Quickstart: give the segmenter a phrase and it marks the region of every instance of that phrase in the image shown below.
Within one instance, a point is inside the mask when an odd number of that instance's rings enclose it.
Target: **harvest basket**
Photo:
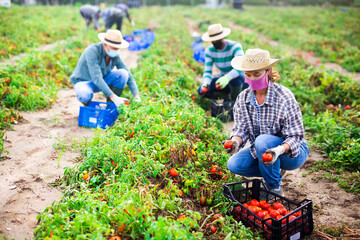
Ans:
[[[230,213],[236,221],[241,221],[245,226],[249,227],[253,230],[258,230],[262,231],[264,238],[268,240],[284,240],[282,239],[293,240],[304,239],[305,236],[310,234],[313,230],[313,220],[312,211],[313,213],[312,201],[308,199],[298,202],[293,201],[287,198],[270,192],[265,185],[264,182],[258,179],[254,179],[235,183],[231,183],[223,185],[223,194],[229,201],[233,203],[233,207],[230,209]],[[287,209],[292,212],[277,220],[273,219],[262,219],[243,205],[243,204],[252,200],[252,199],[263,200],[271,204],[275,202],[279,202]],[[290,220],[290,216],[296,216],[296,218]]]
[[[235,101],[218,101],[214,99],[212,99],[211,102],[211,116],[219,118],[222,122],[225,122],[234,121],[233,110],[233,106],[234,108]]]
[[[89,106],[81,106],[80,108],[78,121],[78,125],[81,126],[96,128],[98,127],[104,129],[110,126],[114,123],[118,116],[118,113],[117,108],[115,104],[111,102],[97,102],[93,101],[91,102],[90,102]]]

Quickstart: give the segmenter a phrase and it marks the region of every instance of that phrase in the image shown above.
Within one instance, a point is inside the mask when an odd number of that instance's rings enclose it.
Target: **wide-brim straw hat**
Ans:
[[[208,27],[208,32],[204,33],[202,36],[202,40],[206,42],[210,42],[219,40],[226,37],[227,36],[231,33],[231,29],[229,28],[223,28],[221,24],[213,24]]]
[[[128,48],[129,44],[126,40],[124,40],[122,35],[120,31],[118,30],[113,30],[109,29],[106,33],[100,33],[98,34],[98,38],[103,42],[110,46],[118,49],[123,48]]]
[[[274,59],[270,58],[270,56],[269,51],[260,49],[249,49],[245,52],[245,56],[238,56],[232,59],[231,64],[232,67],[240,71],[254,71],[258,70],[269,69],[280,61],[280,59]]]

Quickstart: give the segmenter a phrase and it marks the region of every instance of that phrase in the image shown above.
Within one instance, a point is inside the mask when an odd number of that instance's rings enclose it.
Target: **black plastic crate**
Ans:
[[[227,122],[234,121],[233,110],[233,106],[234,108],[235,101],[219,101],[212,99],[211,102],[211,116],[219,118],[222,122]]]
[[[240,221],[246,226],[254,230],[258,230],[262,231],[264,238],[268,240],[280,240],[284,239],[291,240],[303,239],[306,235],[310,235],[313,230],[313,220],[312,211],[313,213],[312,201],[308,199],[298,202],[293,201],[285,197],[269,192],[263,181],[256,179],[233,183],[225,184],[223,194],[233,205],[232,209],[230,209],[230,213],[234,218],[235,220]],[[271,204],[275,202],[281,203],[290,213],[277,220],[271,218],[266,220],[262,219],[243,205],[243,204],[251,201],[252,199],[263,200]],[[296,216],[296,218],[290,221],[290,216]]]

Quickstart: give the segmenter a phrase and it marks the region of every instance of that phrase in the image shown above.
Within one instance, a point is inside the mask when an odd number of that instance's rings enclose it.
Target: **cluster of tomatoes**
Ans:
[[[255,199],[253,199],[249,202],[242,205],[246,208],[244,208],[240,206],[235,207],[234,209],[235,213],[245,213],[245,215],[247,211],[250,211],[256,215],[261,219],[270,224],[271,226],[272,222],[272,219],[278,220],[289,214],[291,214],[289,217],[289,222],[295,220],[298,216],[302,215],[300,211],[292,214],[291,215],[292,211],[288,211],[282,204],[278,202],[274,202],[272,205],[264,200],[259,201]],[[254,215],[249,215],[248,219],[254,221],[255,219]],[[282,220],[282,224],[285,224],[287,221],[286,217]],[[235,220],[240,220],[240,214],[236,214],[238,218],[238,219]]]
[[[223,174],[223,173],[220,169],[219,171],[219,167],[215,165],[214,164],[211,168],[210,173],[211,177],[218,179],[225,179],[223,180],[227,179],[227,176]]]

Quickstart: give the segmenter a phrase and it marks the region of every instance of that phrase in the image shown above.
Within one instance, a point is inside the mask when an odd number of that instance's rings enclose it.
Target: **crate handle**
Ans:
[[[225,195],[227,195],[234,201],[237,202],[234,197],[232,193],[232,192],[228,186],[229,185],[223,185],[224,190],[223,193]],[[228,191],[230,193],[228,194],[224,191]]]

